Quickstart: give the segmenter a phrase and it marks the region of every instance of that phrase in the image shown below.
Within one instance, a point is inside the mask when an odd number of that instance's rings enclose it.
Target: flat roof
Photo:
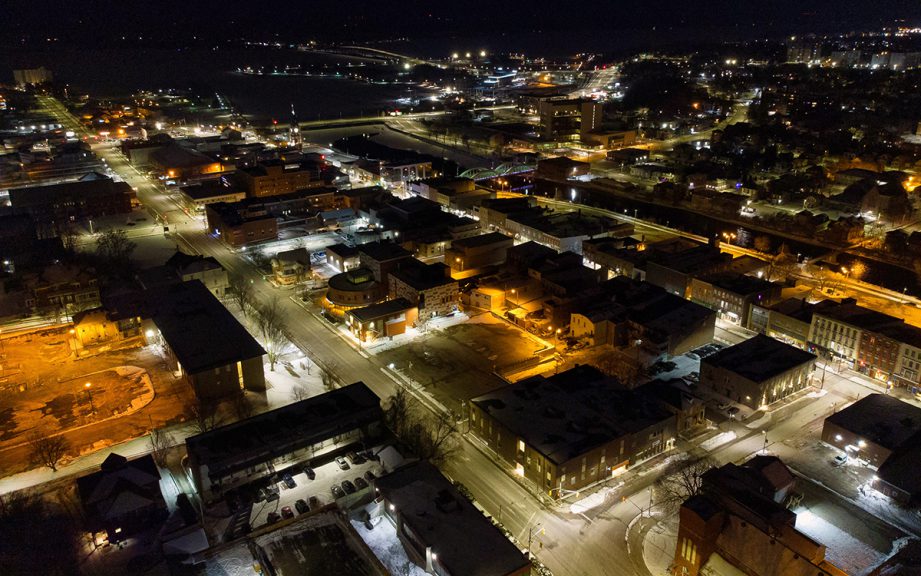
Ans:
[[[474,404],[551,461],[561,465],[603,444],[644,429],[673,417],[662,405],[643,394],[623,388],[616,379],[607,377],[590,366],[579,366],[549,378],[537,376],[514,383],[473,399]]]
[[[298,449],[319,439],[324,439],[352,429],[358,425],[380,419],[382,415],[379,397],[361,381],[236,422],[186,439],[187,452],[198,466],[208,466],[209,474],[214,477],[258,463]]]
[[[415,259],[407,260],[405,264],[401,263],[399,268],[390,272],[390,276],[398,279],[417,291],[426,290],[440,286],[458,283],[450,275],[450,268],[445,264],[438,262],[427,264]]]
[[[358,255],[358,249],[343,243],[338,243],[325,247],[324,250],[328,253],[330,252],[343,258],[353,257]]]
[[[921,430],[921,409],[889,395],[875,393],[864,397],[848,407],[829,416],[826,420],[865,439],[890,450],[896,450]]]
[[[814,313],[824,317],[865,330],[875,331],[882,327],[902,324],[903,320],[886,314],[856,305],[853,301],[844,301],[836,306],[830,306]]]
[[[703,363],[722,368],[755,382],[759,383],[816,359],[815,355],[762,334],[758,334],[754,337],[739,344],[724,349],[700,361]]]
[[[159,288],[151,292],[154,308],[153,320],[185,371],[194,374],[207,369],[224,366],[239,361],[261,357],[266,351],[198,279]]]
[[[517,572],[530,565],[528,558],[430,463],[417,460],[373,481],[374,485],[385,499],[391,503],[402,520],[437,557],[437,563],[443,566],[447,573],[468,576],[499,576]]]
[[[410,257],[411,253],[395,243],[377,241],[359,245],[357,249],[360,254],[364,254],[370,258],[377,261],[386,261]]]
[[[487,246],[491,244],[513,240],[513,238],[504,234],[497,232],[489,232],[491,233],[482,234],[465,238],[460,238],[452,241],[452,247],[458,247],[469,248]]]

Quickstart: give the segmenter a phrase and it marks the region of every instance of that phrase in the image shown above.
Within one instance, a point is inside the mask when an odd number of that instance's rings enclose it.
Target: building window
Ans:
[[[523,440],[519,440],[517,444],[519,453],[520,452],[524,452],[525,450],[525,442],[524,444]]]
[[[696,544],[692,542],[689,538],[685,537],[682,541],[682,550],[681,554],[683,558],[692,564],[696,565],[697,561],[697,548]]]

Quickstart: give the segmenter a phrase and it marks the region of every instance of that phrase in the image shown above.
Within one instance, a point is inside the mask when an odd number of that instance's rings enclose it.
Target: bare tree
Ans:
[[[338,377],[336,373],[338,368],[337,364],[328,365],[328,364],[321,367],[321,380],[325,388],[328,390],[334,389],[338,381]]]
[[[210,400],[198,398],[190,404],[188,410],[190,425],[195,432],[202,433],[212,430],[220,424],[216,403]]]
[[[685,460],[675,462],[667,466],[654,485],[655,493],[655,502],[667,509],[675,509],[691,496],[699,494],[702,488],[703,482],[702,477],[704,473],[715,466],[716,462],[709,457],[705,457],[689,462]]]
[[[128,238],[125,230],[115,229],[111,229],[99,234],[97,239],[96,254],[101,259],[104,264],[111,266],[118,270],[123,270],[130,266],[132,254],[137,245]]]
[[[287,346],[288,342],[285,332],[285,325],[282,312],[277,299],[273,298],[267,305],[258,308],[257,323],[262,336],[268,359],[270,363],[270,370],[274,371],[276,362]]]
[[[242,420],[253,416],[255,412],[255,408],[252,401],[245,391],[241,390],[231,399],[233,409],[237,419]]]
[[[770,253],[772,244],[770,237],[762,235],[758,235],[760,236],[755,237],[753,246],[756,251],[763,253]]]
[[[233,303],[237,304],[245,318],[250,308],[253,306],[254,300],[251,283],[242,276],[237,274],[231,274],[228,279],[228,287],[226,292]]]
[[[302,385],[295,385],[290,392],[292,401],[297,402],[309,398],[310,396],[308,389]]]
[[[166,431],[158,428],[153,430],[150,434],[149,441],[151,448],[151,455],[155,463],[162,468],[166,466],[169,451],[175,446],[175,439]]]
[[[61,459],[65,456],[70,446],[69,442],[61,435],[50,436],[46,435],[41,432],[36,430],[29,434],[30,452],[32,464],[36,466],[45,466],[56,472]]]
[[[424,408],[401,387],[390,399],[389,405],[385,413],[385,421],[390,429],[410,451],[420,458],[431,462],[436,465],[442,465],[453,458],[459,449],[457,425],[451,413],[432,414]]]
[[[863,261],[859,260],[854,260],[851,264],[848,269],[848,273],[847,274],[850,279],[857,280],[861,279],[865,276],[868,271],[868,267]]]

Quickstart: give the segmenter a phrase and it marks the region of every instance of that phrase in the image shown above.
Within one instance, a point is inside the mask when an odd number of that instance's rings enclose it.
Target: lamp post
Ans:
[[[91,389],[92,385],[89,381],[84,384],[84,388],[87,394],[91,407],[92,412],[95,416],[96,410],[93,401]]]
[[[766,435],[766,430],[762,430],[763,438],[763,446],[762,453],[766,455],[767,451],[768,439]]]
[[[529,527],[528,533],[528,557],[531,558],[531,550],[534,531],[541,526],[540,522],[539,522]]]

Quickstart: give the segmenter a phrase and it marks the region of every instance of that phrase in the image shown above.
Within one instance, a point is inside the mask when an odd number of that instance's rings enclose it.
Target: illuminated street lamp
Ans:
[[[85,382],[84,387],[91,405],[92,412],[95,416],[96,410],[93,401],[91,389],[92,385],[90,382]]]

